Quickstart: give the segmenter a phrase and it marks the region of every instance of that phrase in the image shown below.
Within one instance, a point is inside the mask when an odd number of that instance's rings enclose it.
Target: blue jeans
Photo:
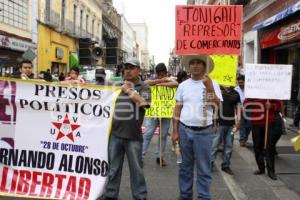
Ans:
[[[249,134],[250,134],[252,128],[251,121],[243,118],[241,119],[240,130],[240,136],[239,141],[242,142],[247,142]]]
[[[110,169],[108,179],[108,184],[107,184],[105,196],[109,198],[118,198],[119,191],[122,173],[123,162],[124,160],[124,155],[126,154],[128,162],[130,173],[130,179],[131,189],[132,195],[134,200],[141,199],[147,199],[147,191],[146,184],[142,167],[142,143],[139,141],[125,139],[111,135],[109,145],[109,153]]]
[[[232,154],[233,148],[233,135],[231,135],[231,132],[233,128],[232,126],[220,126],[217,128],[217,132],[214,134],[213,141],[211,157],[212,158],[211,162],[213,163],[215,161],[218,150],[218,147],[223,140],[224,147],[223,150],[223,159],[222,168],[229,167],[230,165],[230,159]]]
[[[151,140],[157,126],[159,126],[159,118],[148,118],[145,120],[146,130],[146,131],[143,137],[143,156],[145,156],[149,147]],[[161,128],[162,132],[162,154],[165,150],[166,145],[167,141],[167,136],[170,125],[170,123],[171,119],[167,118],[162,118],[161,120],[162,126]],[[156,150],[157,159],[158,158],[163,155],[159,155],[160,151],[160,142],[158,142]],[[160,138],[159,139],[160,141]]]
[[[198,199],[205,200],[211,200],[210,187],[212,181],[211,166],[211,152],[213,131],[212,127],[199,131],[195,131],[188,128],[180,124],[179,127],[180,147],[182,156],[182,162],[179,166],[179,181],[180,197],[182,198],[193,199],[193,183],[194,161],[196,162],[197,176],[197,185]]]

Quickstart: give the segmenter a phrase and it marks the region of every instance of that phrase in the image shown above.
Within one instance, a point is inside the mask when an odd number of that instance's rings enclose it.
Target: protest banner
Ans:
[[[195,54],[235,54],[240,55],[241,47],[242,13],[242,5],[228,6],[212,6],[176,6],[176,54],[180,55]]]
[[[209,77],[217,82],[218,84],[226,86],[235,86],[236,84],[236,77],[238,60],[238,56],[234,55],[211,55],[211,57],[214,62],[214,67],[213,71],[209,74]]]
[[[1,195],[25,197],[44,199],[96,199],[103,192],[109,168],[108,157],[108,142],[115,102],[121,88],[58,84],[54,84],[38,81],[26,81],[11,79],[0,79],[0,191]]]
[[[174,98],[176,91],[177,88],[173,88],[162,86],[151,86],[151,104],[150,108],[146,110],[145,118],[146,117],[151,117],[168,118],[172,118],[173,116],[173,111],[176,102]]]
[[[289,100],[291,96],[292,67],[292,65],[263,64],[245,64],[245,98],[269,99],[285,100]]]

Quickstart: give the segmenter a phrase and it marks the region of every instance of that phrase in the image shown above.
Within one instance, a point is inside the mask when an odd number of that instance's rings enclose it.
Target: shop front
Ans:
[[[38,26],[39,33],[38,34],[39,39],[38,48],[38,72],[46,71],[49,69],[54,76],[58,76],[61,73],[67,74],[71,65],[70,62],[70,56],[73,60],[74,55],[77,51],[76,44],[77,46],[77,39],[68,36],[64,34],[58,32],[44,25],[40,24]]]
[[[0,76],[12,76],[16,75],[19,71],[19,65],[22,60],[25,59],[33,60],[35,57],[36,45],[28,41],[23,40],[15,37],[10,36],[0,35]],[[30,51],[31,55],[32,54],[30,57],[26,57]]]
[[[288,117],[293,117],[293,114],[295,111],[297,103],[297,96],[300,84],[300,19],[300,11],[299,2],[293,6],[287,9],[294,11],[287,15],[279,14],[272,17],[274,20],[278,15],[283,18],[265,27],[263,26],[258,32],[259,40],[261,52],[261,63],[280,64],[289,64],[293,65],[292,88],[291,96],[291,100],[286,103],[286,109]]]

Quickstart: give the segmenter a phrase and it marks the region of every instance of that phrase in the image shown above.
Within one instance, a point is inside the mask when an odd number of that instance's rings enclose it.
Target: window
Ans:
[[[100,24],[98,23],[97,27],[96,36],[99,37],[101,33],[100,30]]]
[[[88,32],[88,25],[89,15],[86,15],[86,32]]]
[[[83,10],[80,10],[80,33],[82,33],[82,30],[83,26],[82,28],[83,22]]]
[[[66,8],[66,4],[65,0],[62,0],[62,4],[60,5],[62,5],[61,10],[61,26],[64,27],[65,25],[65,16]]]
[[[11,1],[5,0],[0,0],[0,22],[1,22],[26,30],[28,25],[28,0]]]
[[[50,21],[51,7],[51,0],[46,0],[46,4],[45,8],[46,12],[45,10],[46,20],[49,21]]]
[[[94,36],[95,35],[94,31],[94,27],[95,21],[93,18],[92,23],[92,35]]]
[[[78,6],[74,5],[73,12],[73,32],[76,33],[76,19],[77,7]]]

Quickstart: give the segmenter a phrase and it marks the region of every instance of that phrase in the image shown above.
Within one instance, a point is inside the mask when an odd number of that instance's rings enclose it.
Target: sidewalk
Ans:
[[[290,139],[298,135],[298,131],[299,129],[291,125],[293,120],[288,118],[287,121],[286,126],[287,134],[282,136],[277,145],[278,156],[276,156],[275,164],[276,170],[278,177],[283,184],[300,195],[300,160],[300,152],[295,152],[291,142]],[[253,152],[251,136],[249,139],[250,144],[249,149],[252,153]]]

